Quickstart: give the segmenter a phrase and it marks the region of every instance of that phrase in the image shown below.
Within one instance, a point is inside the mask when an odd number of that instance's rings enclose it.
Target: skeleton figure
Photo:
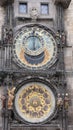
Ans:
[[[15,87],[11,88],[13,89],[8,89],[8,109],[12,109],[14,96]]]

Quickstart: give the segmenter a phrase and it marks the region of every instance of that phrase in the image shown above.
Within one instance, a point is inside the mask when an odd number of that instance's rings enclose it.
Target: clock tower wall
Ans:
[[[0,39],[1,41],[2,31],[2,26],[4,23],[5,13],[5,9],[4,8],[0,6],[0,13],[1,11],[0,16]]]
[[[38,0],[38,2],[36,2],[36,5],[34,0],[29,1],[31,0],[27,0],[26,4],[27,8],[27,12],[24,14],[25,13],[20,13],[19,7],[22,2],[23,4],[23,0],[21,0],[21,3],[19,0],[15,0],[14,5],[14,13],[15,25],[19,25],[23,24],[32,23],[33,22],[35,18],[33,17],[35,17],[33,13],[35,12],[36,14],[36,20],[37,18],[36,23],[46,24],[45,25],[51,28],[56,28],[56,20],[55,22],[56,18],[56,8],[54,2],[53,2],[50,0],[49,1],[47,0],[43,1],[45,0]],[[44,13],[42,10],[44,7]],[[34,11],[35,10],[37,11]]]
[[[14,28],[14,32],[15,32],[22,27],[28,25],[29,23],[32,24],[37,23],[35,24],[40,24],[44,26],[49,28],[55,32],[57,32],[57,12],[56,7],[53,0],[38,0],[38,2],[34,2],[34,0],[29,0],[25,1],[21,0],[22,1],[16,0],[15,0],[12,6],[13,6],[14,11],[14,15],[12,19],[13,19],[12,23]],[[65,29],[67,36],[67,41],[66,45],[64,49],[64,61],[66,73],[66,81],[68,89],[69,94],[71,99],[71,103],[69,107],[69,130],[73,130],[72,126],[73,122],[73,113],[72,115],[73,109],[73,71],[72,73],[73,67],[73,35],[72,25],[73,19],[72,20],[73,14],[72,15],[73,10],[73,0],[72,1],[70,5],[69,9],[68,9],[64,11],[65,17],[64,16]],[[5,44],[5,49],[3,49],[1,58],[0,57],[1,61],[0,63],[1,65],[1,69],[7,69],[6,71],[5,74],[8,73],[10,73],[8,69],[8,68],[5,67],[12,67],[16,69],[19,67],[13,63],[13,67],[11,62],[12,54],[11,46],[6,47],[6,45]],[[0,7],[1,12],[0,15],[0,26],[1,30],[5,20],[5,12],[4,7]],[[21,9],[21,6],[24,6],[25,8],[25,12],[23,13]],[[41,12],[43,7],[44,5],[45,11],[43,11],[47,14],[41,14],[44,12]],[[24,78],[16,81],[18,82],[19,84]],[[6,65],[5,62],[5,58],[7,58],[8,57]],[[2,39],[1,32],[0,34],[0,39]],[[2,78],[4,77],[1,74]],[[4,63],[4,67],[3,65],[2,63]],[[41,75],[41,71],[39,71],[40,73]],[[24,76],[23,73],[22,76]],[[17,73],[16,76],[18,75]],[[16,71],[18,71],[17,69]],[[27,73],[26,75],[28,75]],[[52,129],[51,127],[50,129]],[[12,71],[11,72],[12,74]],[[2,92],[2,89],[1,90]]]
[[[66,72],[66,77],[67,85],[71,100],[71,103],[69,109],[69,115],[70,119],[69,120],[71,126],[70,127],[71,130],[73,129],[72,125],[71,124],[73,124],[73,112],[72,114],[73,108],[73,95],[72,97],[73,93],[73,0],[71,0],[71,2],[69,8],[66,10],[65,11],[64,19],[65,29],[67,37],[67,47],[66,47],[64,52],[65,66],[66,70],[67,74]]]

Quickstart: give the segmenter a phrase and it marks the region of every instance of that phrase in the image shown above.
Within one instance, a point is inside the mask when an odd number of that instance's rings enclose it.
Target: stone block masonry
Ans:
[[[1,39],[2,31],[1,33],[2,29],[2,25],[4,24],[5,12],[3,7],[0,7],[0,41]]]

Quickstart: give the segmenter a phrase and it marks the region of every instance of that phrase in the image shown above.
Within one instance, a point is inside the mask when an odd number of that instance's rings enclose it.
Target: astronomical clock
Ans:
[[[46,67],[49,68],[56,62],[57,58],[57,44],[56,42],[54,33],[50,30],[44,26],[40,25],[33,24],[35,25],[30,24],[25,26],[24,26],[17,31],[14,37],[13,52],[15,62],[17,62],[17,64],[21,67],[28,69],[33,69],[31,70],[35,69],[34,70],[46,68]]]
[[[44,83],[38,80],[38,81],[31,80],[33,81],[29,82],[27,80],[27,83],[21,86],[16,93],[14,103],[15,111],[18,116],[19,119],[23,122],[31,124],[39,124],[39,123],[41,124],[47,122],[47,120],[51,120],[55,114],[56,110],[56,100],[55,95],[56,97],[56,91],[51,84],[46,82],[47,83]]]
[[[58,50],[57,43],[54,32],[45,26],[38,24],[26,24],[28,25],[24,26],[17,30],[14,36],[13,47],[13,53],[14,61],[20,68],[25,69],[28,71],[28,75],[27,78],[29,75],[29,71],[33,72],[34,69],[34,73],[38,72],[37,78],[34,77],[33,80],[31,75],[30,81],[28,80],[24,81],[24,83],[18,87],[15,95],[14,104],[14,108],[15,112],[18,117],[18,119],[27,124],[41,124],[46,122],[50,120],[54,117],[57,110],[56,107],[57,102],[56,100],[57,90],[56,90],[54,85],[51,84],[49,80],[43,79],[44,77],[44,75],[42,75],[42,80],[41,78],[40,80],[39,73],[39,69],[41,73],[42,74],[42,71],[45,70],[52,68],[52,67],[55,63],[57,60],[57,52]]]
[[[67,123],[68,99],[68,95],[66,92],[66,85],[64,61],[64,48],[66,44],[66,38],[64,30],[64,24],[63,22],[64,18],[63,16],[64,12],[63,12],[65,7],[65,9],[70,5],[66,3],[71,0],[53,0],[45,0],[45,2],[41,0],[37,2],[36,7],[35,5],[36,1],[31,0],[10,0],[12,1],[6,0],[1,0],[2,4],[3,7],[4,5],[4,10],[6,9],[5,19],[4,24],[2,28],[2,40],[0,46],[0,68],[0,77],[0,83],[2,83],[4,95],[0,98],[3,102],[2,103],[3,107],[2,111],[3,125],[3,130],[19,130],[23,129],[23,130],[27,129],[31,130],[35,129],[36,130],[42,127],[42,130],[51,130],[49,129],[57,130],[58,128],[63,130],[67,130]],[[49,128],[50,126],[55,128]]]

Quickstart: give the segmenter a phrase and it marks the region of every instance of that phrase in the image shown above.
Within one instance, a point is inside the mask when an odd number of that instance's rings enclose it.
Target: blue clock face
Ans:
[[[32,51],[36,51],[40,49],[39,48],[43,45],[41,45],[41,42],[39,38],[35,36],[30,36],[27,40],[27,49]]]
[[[53,65],[55,63],[57,54],[57,47],[56,42],[53,36],[49,31],[49,29],[44,29],[46,28],[41,26],[35,25],[29,25],[28,27],[28,25],[24,27],[19,30],[15,35],[14,39],[13,52],[15,59],[20,66],[23,67],[28,67],[29,69],[32,68],[37,69],[37,68],[41,69],[41,68],[46,66],[49,67]]]
[[[43,39],[36,31],[32,30],[32,32],[28,35],[30,36],[24,37],[23,42],[24,49],[26,54],[30,55],[31,56],[36,56],[40,54],[44,51],[44,44],[45,46]]]

